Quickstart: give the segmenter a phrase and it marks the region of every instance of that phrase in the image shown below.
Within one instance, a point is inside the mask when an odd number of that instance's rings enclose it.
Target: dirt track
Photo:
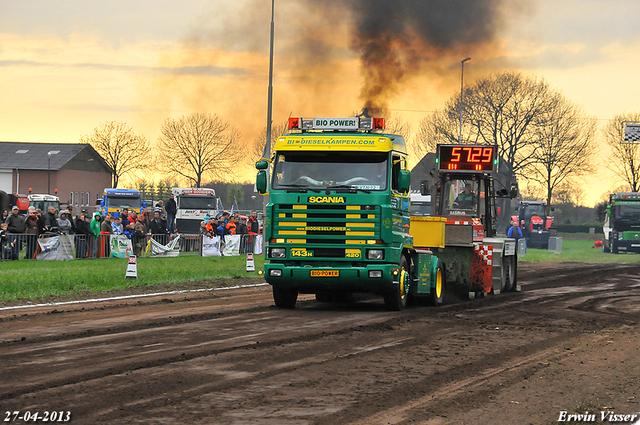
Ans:
[[[467,301],[455,301],[443,307],[412,307],[402,312],[386,312],[381,299],[370,299],[351,304],[319,304],[310,296],[302,296],[295,311],[274,308],[269,286],[110,302],[0,311],[0,354],[3,366],[0,393],[2,420],[6,411],[71,411],[72,423],[81,424],[333,424],[556,424],[561,411],[584,408],[600,416],[600,410],[631,414],[640,411],[639,319],[640,315],[640,265],[523,264],[518,272],[523,291]]]

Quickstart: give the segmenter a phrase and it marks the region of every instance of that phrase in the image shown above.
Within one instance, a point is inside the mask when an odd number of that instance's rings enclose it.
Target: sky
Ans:
[[[460,60],[471,57],[464,70],[465,85],[494,72],[513,71],[545,80],[603,124],[616,114],[640,111],[638,76],[640,39],[640,3],[636,0],[439,0],[410,1],[314,0],[276,0],[273,99],[273,123],[282,123],[290,116],[351,116],[362,108],[376,85],[384,81],[385,91],[377,100],[416,129],[420,119],[460,91]],[[55,2],[0,0],[0,141],[77,142],[104,121],[123,121],[153,143],[157,140],[163,120],[197,112],[216,113],[239,130],[249,147],[266,127],[270,13],[270,0],[241,0],[125,1],[63,0]],[[399,61],[403,73],[390,76],[370,65],[380,52],[367,56],[368,45],[359,36],[384,33],[387,15],[397,17],[388,31],[399,36],[392,40],[384,60]],[[601,145],[596,160],[598,172],[583,180],[584,204],[591,206],[620,183],[607,168],[607,148]],[[235,180],[250,180],[253,170],[240,170]]]

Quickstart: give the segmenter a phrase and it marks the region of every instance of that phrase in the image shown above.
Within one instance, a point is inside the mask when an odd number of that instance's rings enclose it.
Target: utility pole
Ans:
[[[462,60],[461,63],[461,92],[460,96],[459,115],[459,134],[458,143],[461,144],[462,121],[462,116],[463,94],[464,72],[464,63],[469,61],[472,59],[469,57],[467,58]]]
[[[273,89],[272,85],[273,75],[273,65],[274,43],[274,20],[275,0],[272,0],[272,4],[270,32],[270,45],[269,68],[268,100],[267,109],[267,125],[265,146],[263,152],[263,158],[270,159],[271,155],[271,151],[270,147],[271,143],[272,117],[272,105]],[[266,208],[269,200],[267,196],[263,196],[263,225],[265,225],[264,220],[266,217]],[[270,166],[269,162],[266,170],[267,178],[267,188],[270,187]]]

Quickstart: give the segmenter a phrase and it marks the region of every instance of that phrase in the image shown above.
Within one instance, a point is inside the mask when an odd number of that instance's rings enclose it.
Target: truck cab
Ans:
[[[120,215],[123,209],[134,211],[139,214],[142,213],[146,205],[142,200],[139,190],[128,189],[105,188],[103,194],[100,204],[101,209],[104,214],[108,213],[115,217]]]
[[[390,309],[404,309],[409,289],[412,238],[409,232],[409,195],[410,175],[406,164],[407,153],[404,139],[400,135],[385,134],[383,118],[350,118],[290,118],[288,133],[277,139],[273,158],[265,158],[256,164],[258,171],[256,186],[259,193],[269,195],[264,232],[268,245],[266,249],[265,279],[272,285],[275,305],[284,308],[294,308],[299,293],[314,293],[318,299],[357,292],[381,294]],[[270,180],[266,170],[271,167],[273,171]]]
[[[179,233],[198,234],[200,230],[200,224],[206,216],[213,216],[217,214],[217,200],[214,189],[208,188],[173,188],[172,191],[177,206],[176,221],[176,228]]]
[[[603,248],[604,252],[611,252],[616,254],[622,252],[640,252],[640,193],[634,192],[622,192],[610,195],[603,227],[604,236],[605,240],[603,244]]]
[[[28,194],[27,197],[29,201],[29,207],[33,207],[36,209],[40,209],[43,213],[48,211],[48,209],[52,206],[59,211],[60,209],[60,201],[58,196],[56,196],[45,194]]]

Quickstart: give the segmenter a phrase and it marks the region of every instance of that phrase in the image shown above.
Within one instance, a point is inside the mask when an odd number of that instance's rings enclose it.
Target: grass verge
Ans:
[[[519,261],[528,262],[536,261],[545,262],[573,262],[596,263],[634,263],[640,261],[640,254],[634,253],[624,253],[618,254],[604,253],[602,248],[594,248],[594,242],[593,235],[585,235],[585,239],[577,239],[576,234],[571,234],[572,239],[565,238],[563,234],[558,235],[563,238],[562,245],[562,251],[559,255],[544,249],[528,249],[526,255],[519,258]]]
[[[60,262],[56,261],[12,261],[0,263],[0,300],[29,299],[89,292],[98,292],[165,284],[177,284],[189,282],[246,278],[262,279],[258,274],[258,270],[262,270],[264,262],[263,256],[255,255],[255,272],[246,272],[246,256],[228,257],[211,257],[189,256],[169,258],[138,258],[138,279],[125,279],[127,259],[107,259],[81,260]]]

